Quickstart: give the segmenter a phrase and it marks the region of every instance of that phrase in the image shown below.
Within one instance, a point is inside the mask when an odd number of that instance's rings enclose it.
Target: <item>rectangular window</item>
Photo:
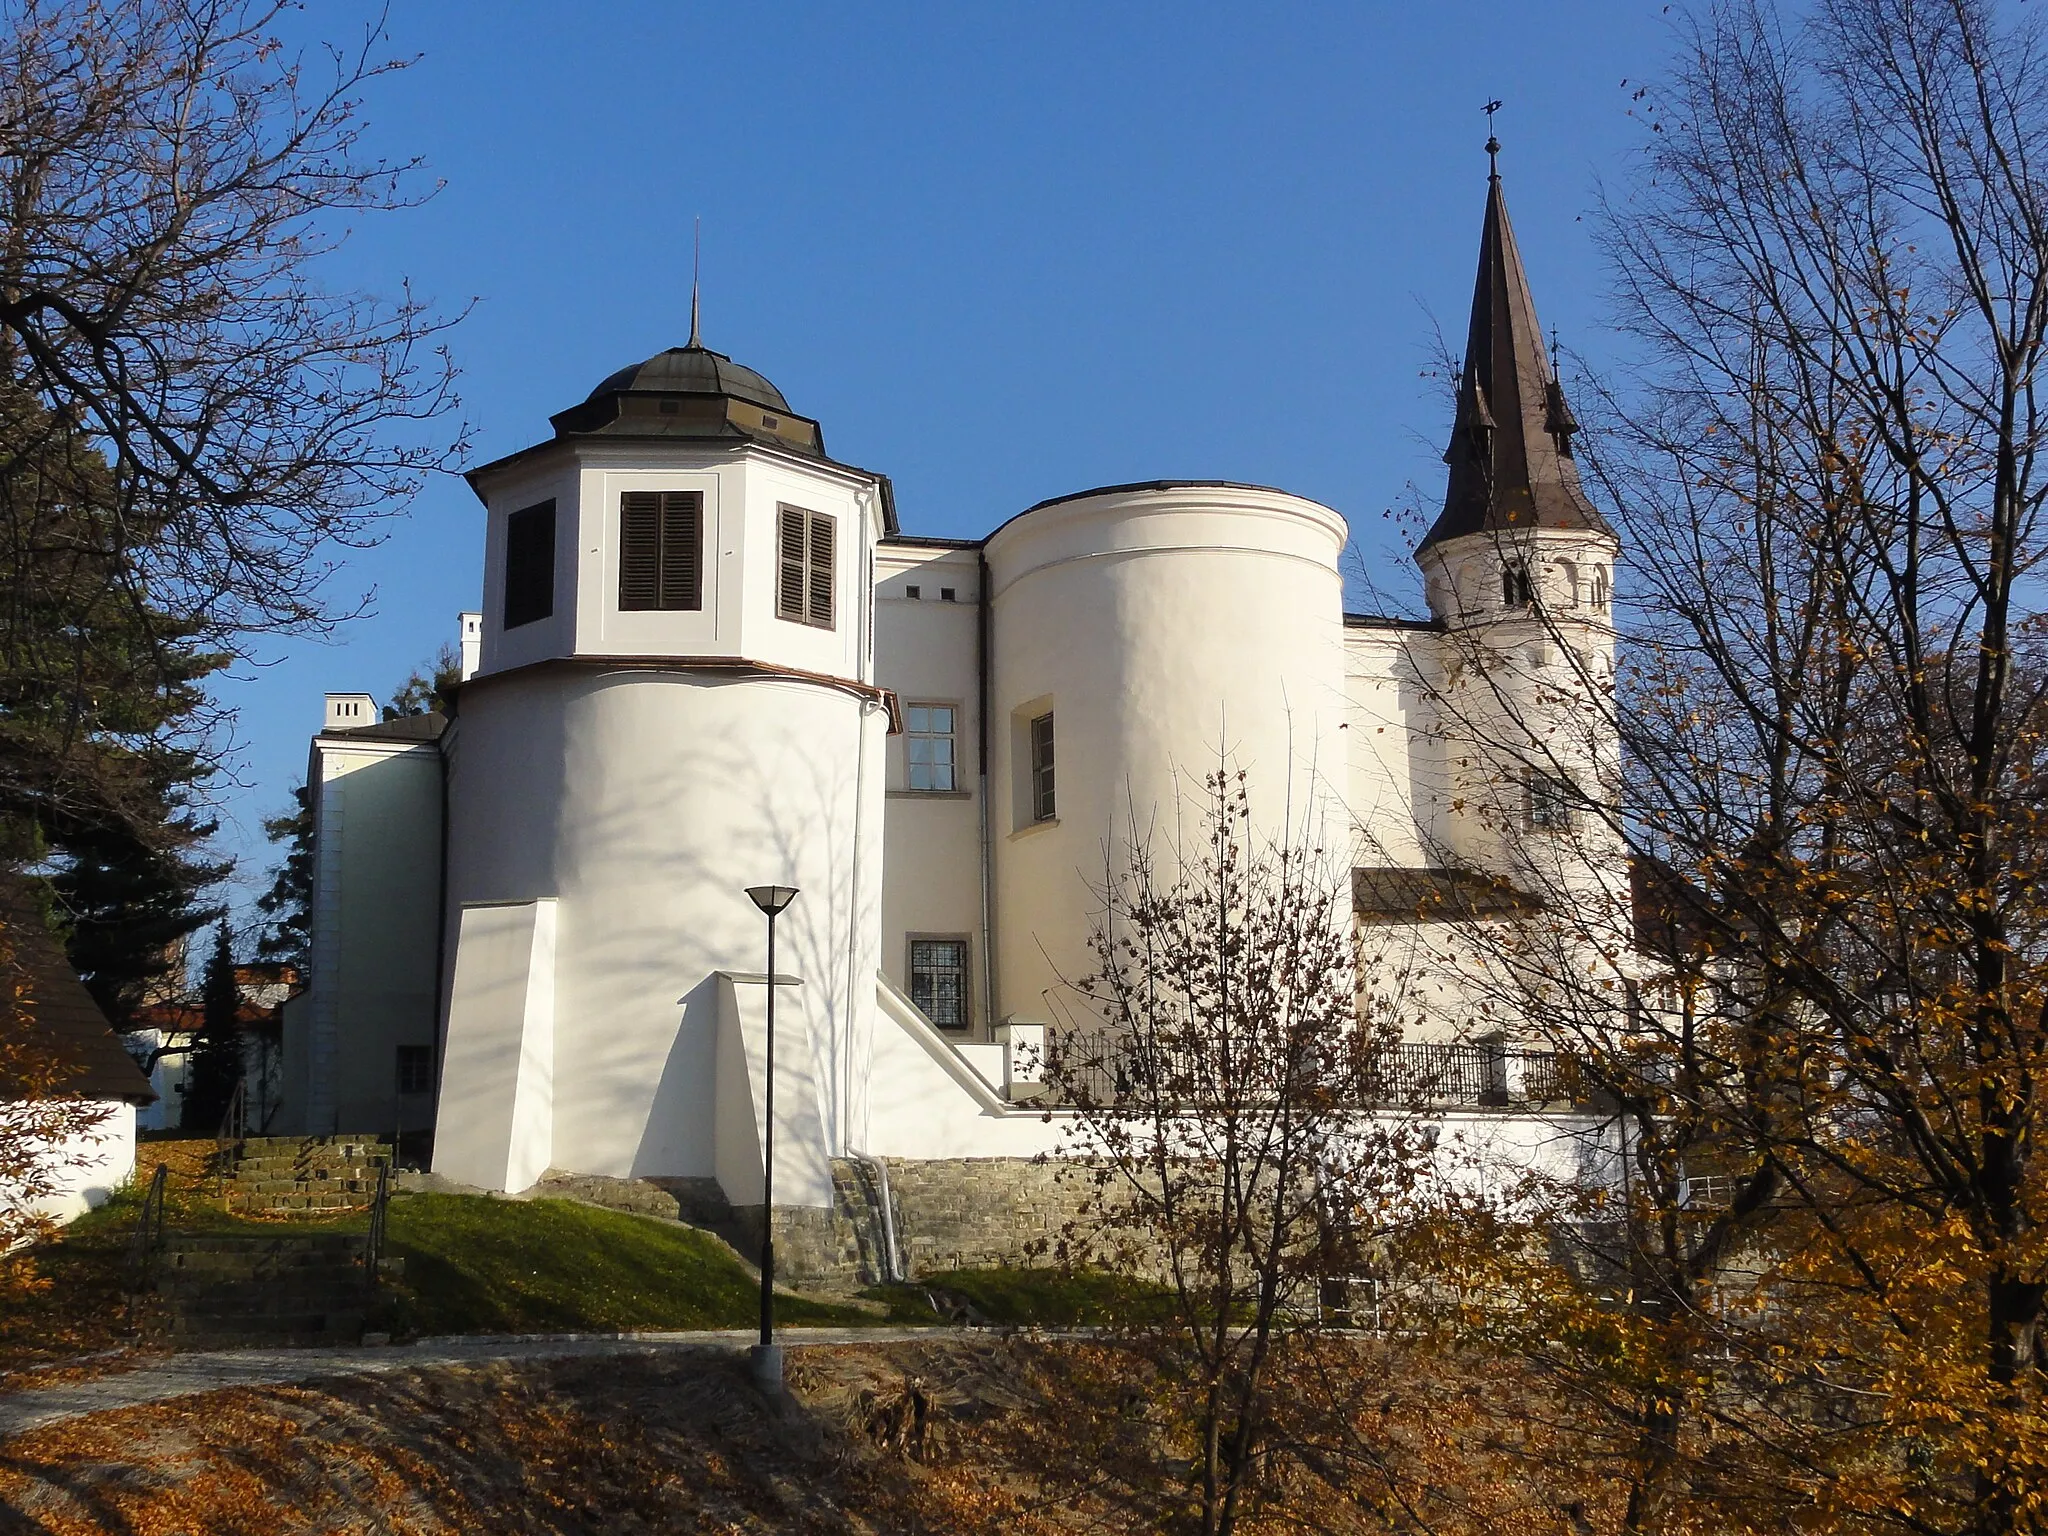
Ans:
[[[965,1030],[969,1023],[967,983],[968,944],[964,939],[914,939],[910,941],[910,991],[912,1000],[936,1026],[949,1030]]]
[[[784,505],[778,512],[778,548],[777,617],[828,629],[835,624],[835,521],[827,515]]]
[[[702,532],[702,494],[695,492],[626,492],[620,497],[619,608],[628,611],[701,610]]]
[[[1526,776],[1526,808],[1528,825],[1534,829],[1557,831],[1569,830],[1573,823],[1573,812],[1576,790],[1568,780],[1532,769]]]
[[[952,706],[940,704],[910,704],[906,710],[907,787],[913,791],[954,791],[957,787],[955,764],[955,711]]]
[[[1047,821],[1055,816],[1054,770],[1054,716],[1049,712],[1030,721],[1030,780],[1032,821]]]
[[[397,1049],[397,1090],[401,1095],[431,1092],[433,1086],[432,1053],[430,1047],[400,1045]]]
[[[502,626],[506,631],[553,615],[556,505],[552,499],[510,514],[506,521]]]

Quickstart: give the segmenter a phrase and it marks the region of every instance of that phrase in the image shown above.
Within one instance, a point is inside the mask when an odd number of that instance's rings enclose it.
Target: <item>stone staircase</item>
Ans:
[[[391,1148],[381,1139],[358,1137],[251,1137],[242,1143],[224,1191],[228,1208],[240,1214],[320,1214],[368,1205],[375,1197],[379,1168],[391,1162]]]
[[[276,1235],[167,1234],[154,1265],[156,1291],[169,1315],[173,1342],[185,1349],[260,1344],[287,1345],[351,1344],[360,1342],[374,1292],[366,1233],[282,1232]]]

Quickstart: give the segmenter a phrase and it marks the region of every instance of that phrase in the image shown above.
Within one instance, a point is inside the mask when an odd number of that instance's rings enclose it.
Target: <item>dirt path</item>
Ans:
[[[253,1349],[185,1354],[137,1370],[0,1395],[0,1440],[86,1416],[232,1387],[274,1386],[358,1375],[373,1375],[432,1366],[702,1351],[714,1356],[739,1356],[757,1337],[752,1329],[591,1335],[511,1336],[425,1339],[411,1345],[313,1349]],[[777,1339],[797,1350],[804,1346],[901,1343],[950,1331],[942,1328],[798,1328],[778,1329]]]

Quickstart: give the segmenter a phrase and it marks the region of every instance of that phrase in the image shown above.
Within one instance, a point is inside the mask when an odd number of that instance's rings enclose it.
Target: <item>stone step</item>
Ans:
[[[254,1253],[243,1254],[207,1252],[194,1254],[167,1254],[157,1268],[163,1277],[222,1275],[259,1279],[359,1272],[366,1266],[366,1255],[359,1253],[265,1254]]]
[[[381,1157],[389,1157],[390,1145],[380,1137],[359,1135],[338,1135],[334,1136],[261,1136],[245,1138],[239,1145],[246,1151],[253,1154],[295,1153],[308,1149],[356,1148],[371,1152]]]
[[[168,1256],[201,1253],[264,1254],[342,1254],[359,1255],[367,1250],[368,1236],[359,1232],[282,1232],[278,1233],[236,1233],[230,1234],[172,1233],[165,1235],[163,1252]]]
[[[195,1274],[159,1277],[157,1291],[167,1297],[186,1300],[198,1297],[232,1298],[238,1296],[257,1298],[281,1295],[336,1294],[365,1289],[370,1284],[367,1268],[349,1271],[303,1276],[253,1276],[225,1274]]]
[[[196,1286],[187,1290],[160,1292],[176,1316],[207,1314],[226,1316],[277,1317],[283,1313],[329,1313],[361,1308],[370,1292],[369,1278],[361,1276],[346,1286],[288,1286],[279,1290],[241,1286]]]
[[[350,1312],[333,1311],[255,1318],[230,1314],[203,1314],[174,1318],[171,1331],[174,1340],[193,1347],[228,1347],[239,1344],[280,1344],[327,1345],[359,1342],[367,1315],[362,1309]]]

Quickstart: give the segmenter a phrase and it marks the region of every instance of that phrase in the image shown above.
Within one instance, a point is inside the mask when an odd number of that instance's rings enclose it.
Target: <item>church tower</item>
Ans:
[[[1473,303],[1450,443],[1444,456],[1449,471],[1445,506],[1417,551],[1432,617],[1446,631],[1440,687],[1449,812],[1439,834],[1449,857],[1523,883],[1574,879],[1603,820],[1597,808],[1610,799],[1616,759],[1606,700],[1613,670],[1612,581],[1620,543],[1582,488],[1571,444],[1577,425],[1549,357],[1508,214],[1497,164],[1498,142],[1489,138],[1490,173]]]

